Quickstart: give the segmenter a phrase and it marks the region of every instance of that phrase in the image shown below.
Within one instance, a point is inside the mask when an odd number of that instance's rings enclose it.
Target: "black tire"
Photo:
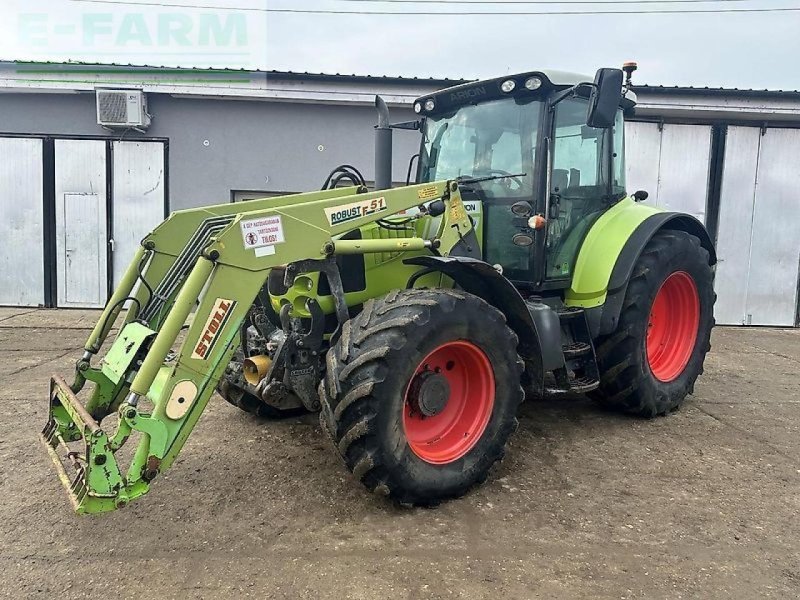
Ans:
[[[697,237],[681,231],[664,230],[656,234],[646,246],[636,263],[626,293],[616,331],[596,341],[597,357],[601,380],[600,388],[590,395],[609,409],[647,418],[663,415],[678,408],[688,394],[693,393],[696,380],[703,371],[704,358],[710,349],[710,334],[714,324],[713,307],[716,297],[713,287],[713,274],[708,251],[702,247]],[[646,345],[651,310],[655,298],[668,276],[681,271],[689,275],[695,284],[699,301],[699,318],[696,338],[687,363],[676,377],[667,381],[661,381],[654,375],[648,360]]]
[[[322,406],[321,421],[348,467],[369,490],[388,496],[402,504],[428,506],[462,495],[471,487],[485,480],[493,464],[504,456],[506,442],[517,426],[516,412],[523,397],[520,379],[524,364],[517,354],[517,337],[508,327],[501,312],[478,297],[460,291],[415,289],[391,292],[383,298],[366,302],[363,311],[344,325],[341,337],[328,353],[325,385],[320,387]],[[409,444],[403,423],[407,388],[418,366],[434,349],[459,340],[478,348],[487,369],[490,363],[494,381],[494,402],[482,433],[472,447],[462,456],[444,464],[434,464],[419,457]]]

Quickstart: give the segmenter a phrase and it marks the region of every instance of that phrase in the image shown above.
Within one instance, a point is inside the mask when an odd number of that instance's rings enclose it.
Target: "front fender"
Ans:
[[[561,336],[560,325],[557,313],[542,304],[534,305],[531,310],[514,285],[493,267],[482,260],[465,257],[420,256],[407,259],[404,263],[422,266],[429,269],[441,272],[449,277],[465,291],[482,298],[503,312],[509,325],[519,338],[519,350],[528,365],[528,371],[537,384],[540,384],[543,373],[564,366],[564,361],[561,345]]]

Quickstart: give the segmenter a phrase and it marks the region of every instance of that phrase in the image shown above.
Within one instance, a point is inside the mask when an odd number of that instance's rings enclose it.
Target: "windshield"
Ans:
[[[421,182],[464,177],[481,177],[509,174],[518,177],[482,182],[480,187],[487,198],[516,198],[533,196],[533,165],[541,104],[539,100],[520,103],[511,98],[460,107],[456,112],[444,116],[427,118],[424,133],[424,144],[421,160]]]

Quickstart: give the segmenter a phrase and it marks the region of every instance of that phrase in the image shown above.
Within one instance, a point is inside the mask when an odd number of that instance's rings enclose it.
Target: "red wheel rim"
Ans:
[[[469,452],[479,440],[490,420],[495,398],[495,381],[490,361],[482,350],[470,342],[460,340],[443,344],[428,354],[418,366],[406,390],[403,411],[403,427],[410,448],[420,459],[433,464],[446,464],[457,460]],[[435,388],[439,405],[431,409],[430,392],[431,387]]]
[[[688,363],[694,349],[699,327],[700,311],[700,303],[696,285],[692,277],[687,272],[677,271],[668,276],[661,286],[655,298],[650,312],[646,342],[647,359],[651,371],[656,378],[663,382],[669,382],[678,378]]]

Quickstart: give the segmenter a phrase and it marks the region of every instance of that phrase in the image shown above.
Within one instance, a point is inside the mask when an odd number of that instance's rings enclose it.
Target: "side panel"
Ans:
[[[55,140],[56,259],[58,286],[58,307],[102,307],[107,297],[107,238],[106,215],[106,146],[104,141],[90,140]]]
[[[643,189],[650,194],[645,204],[662,208],[666,210],[687,213],[705,223],[705,217],[709,176],[712,127],[705,125],[662,124],[641,122],[628,122],[626,126],[626,154],[628,158],[626,169],[627,189],[631,192]]]
[[[607,211],[592,227],[586,237],[578,255],[571,285],[566,293],[565,298],[568,305],[589,308],[602,305],[605,300],[608,284],[618,256],[631,235],[642,222],[652,215],[663,212],[657,208],[636,203],[631,198],[626,198]]]
[[[658,191],[659,168],[661,149],[661,132],[657,123],[637,122],[626,122],[625,127],[625,153],[628,158],[626,162],[626,187],[630,194],[638,190],[646,190],[655,201]]]
[[[705,219],[710,160],[711,138],[711,127],[703,125],[683,125],[665,124],[663,128],[659,172],[659,183],[656,206],[669,211],[682,212],[693,216],[704,223]],[[634,155],[631,160],[637,160]]]
[[[6,250],[0,254],[0,305],[23,306],[36,306],[44,304],[43,232],[43,164],[42,139],[0,138],[0,233]]]
[[[800,264],[800,211],[797,206],[800,195],[796,182],[796,176],[800,167],[800,131],[793,129],[768,129],[761,141],[752,229],[752,242],[747,299],[747,323],[772,326],[795,326],[797,307],[798,271]]]
[[[746,323],[747,303],[747,281],[750,264],[751,242],[755,196],[756,174],[761,136],[760,128],[730,126],[727,133],[722,181],[718,231],[718,252],[719,258],[715,279],[715,287],[718,297],[715,306],[715,319],[718,324],[741,325]]]
[[[165,218],[165,189],[164,144],[157,142],[137,142],[115,141],[112,146],[113,166],[113,275],[114,287],[118,284],[141,240]]]

